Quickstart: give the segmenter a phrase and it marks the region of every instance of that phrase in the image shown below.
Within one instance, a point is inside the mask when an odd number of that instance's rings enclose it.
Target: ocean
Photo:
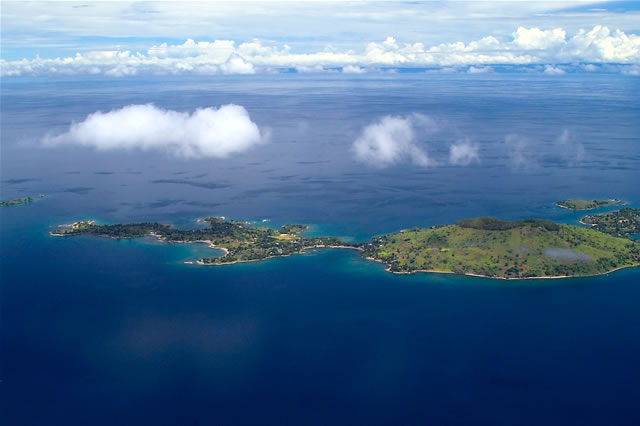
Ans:
[[[156,220],[190,228],[203,216],[218,215],[276,226],[293,222],[311,224],[310,235],[336,235],[354,241],[411,227],[444,224],[466,217],[495,216],[504,219],[539,217],[575,225],[581,214],[554,207],[552,202],[568,198],[619,198],[638,208],[640,155],[640,79],[612,74],[526,75],[522,74],[452,75],[403,73],[360,75],[295,75],[136,78],[119,80],[8,78],[1,81],[1,199],[46,194],[31,204],[0,208],[0,422],[7,425],[242,424],[639,425],[640,269],[630,269],[599,277],[515,282],[435,274],[393,275],[351,250],[321,249],[281,259],[217,267],[201,267],[182,263],[211,252],[205,245],[163,244],[152,239],[116,240],[89,237],[55,238],[47,234],[56,225],[87,218],[109,223]],[[42,136],[61,132],[90,113],[144,102],[179,111],[231,103],[244,106],[258,125],[272,129],[271,142],[225,159],[184,159],[153,151],[99,151],[74,146],[42,147]],[[403,117],[415,113],[431,116],[441,130],[433,135],[418,134],[418,141],[439,165],[426,168],[410,164],[378,169],[355,161],[352,144],[364,127],[387,115]],[[447,163],[449,145],[459,139],[479,146],[479,160],[464,167]]]

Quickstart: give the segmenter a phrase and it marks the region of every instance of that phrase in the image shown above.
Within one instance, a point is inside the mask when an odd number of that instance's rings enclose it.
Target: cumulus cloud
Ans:
[[[241,56],[234,53],[230,55],[228,59],[224,63],[220,65],[220,71],[224,74],[255,74],[255,69],[253,65],[249,62],[245,61]]]
[[[488,66],[481,67],[477,67],[471,66],[467,71],[467,73],[472,74],[480,74],[493,72],[492,68]]]
[[[347,65],[342,68],[342,73],[349,74],[362,74],[366,72],[366,69],[363,68],[358,66],[351,65]]]
[[[432,166],[436,164],[428,155],[426,151],[416,143],[416,129],[422,129],[426,132],[432,131],[433,121],[428,117],[417,114],[403,117],[395,116],[386,116],[375,122],[365,127],[360,135],[355,141],[352,148],[357,160],[372,166],[382,168],[401,163],[410,162],[416,165],[424,167]]]
[[[562,75],[566,73],[566,71],[562,68],[549,65],[547,65],[544,70],[544,74],[551,75]]]
[[[469,67],[468,72],[489,71],[486,66],[491,64],[542,65],[586,63],[640,65],[640,36],[596,24],[591,30],[581,29],[571,37],[563,28],[544,29],[519,27],[508,40],[489,36],[465,43],[460,41],[429,46],[421,42],[401,43],[389,36],[383,42],[369,42],[360,50],[349,49],[341,50],[328,46],[320,50],[302,53],[294,52],[289,45],[259,40],[252,40],[238,45],[234,40],[196,41],[189,39],[182,44],[170,45],[166,43],[155,45],[142,52],[111,50],[82,52],[68,58],[40,58],[11,61],[0,59],[1,76],[73,74],[102,74],[114,77],[121,77],[145,73],[158,74],[249,74],[269,71],[275,68],[295,68],[301,70],[340,68],[345,72],[360,72],[388,67]],[[636,70],[627,68],[628,73],[633,75]]]
[[[566,32],[561,28],[557,28],[550,30],[542,30],[536,27],[528,28],[519,27],[513,34],[514,39],[512,43],[514,46],[526,50],[538,50],[547,49],[563,45],[566,39]]]
[[[460,165],[465,166],[470,164],[473,162],[479,162],[479,149],[477,145],[471,143],[467,140],[463,140],[456,143],[450,146],[449,157],[449,163],[453,165]]]
[[[269,131],[260,129],[251,119],[246,109],[241,106],[230,104],[215,108],[200,108],[191,113],[161,109],[151,104],[127,106],[107,112],[98,111],[87,116],[85,120],[71,124],[68,131],[62,134],[44,138],[45,145],[52,146],[63,144],[79,145],[107,151],[120,149],[163,150],[180,157],[193,158],[213,157],[220,158],[245,151],[256,145],[266,142],[269,137]]]
[[[334,69],[328,69],[324,67],[321,65],[314,65],[312,66],[296,66],[295,68],[297,73],[333,73],[338,71]]]

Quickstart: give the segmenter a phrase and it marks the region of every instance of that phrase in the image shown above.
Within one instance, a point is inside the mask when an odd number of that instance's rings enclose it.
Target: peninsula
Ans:
[[[553,204],[559,207],[574,210],[593,210],[599,208],[615,205],[621,205],[626,204],[622,201],[617,199],[599,200],[568,199],[568,200],[559,201]]]
[[[308,228],[304,225],[285,225],[278,230],[250,225],[246,222],[228,221],[220,217],[209,217],[202,220],[209,226],[201,229],[181,230],[165,224],[150,222],[131,224],[99,225],[92,221],[75,222],[50,232],[54,236],[90,235],[118,238],[135,238],[149,235],[163,241],[179,243],[202,242],[224,251],[224,255],[201,258],[196,263],[203,265],[220,265],[260,260],[300,253],[308,249],[322,247],[356,248],[366,258],[384,263],[390,272],[399,273],[429,272],[450,273],[505,279],[554,278],[603,274],[622,268],[640,265],[640,242],[607,234],[597,230],[536,219],[505,221],[486,217],[462,220],[452,225],[416,228],[373,238],[370,242],[349,244],[335,237],[307,237],[299,235]]]
[[[632,234],[640,234],[640,209],[636,208],[623,208],[623,209],[607,213],[592,215],[587,215],[580,219],[580,222],[586,225],[590,225],[595,229],[613,236],[620,237],[628,237]]]

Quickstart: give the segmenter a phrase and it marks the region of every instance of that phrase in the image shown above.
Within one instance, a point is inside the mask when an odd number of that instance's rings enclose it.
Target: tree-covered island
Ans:
[[[597,230],[618,237],[629,237],[630,234],[640,234],[640,209],[636,208],[623,208],[623,209],[607,213],[592,215],[587,215],[580,219],[580,222],[586,225],[590,225]]]
[[[205,242],[226,252],[223,256],[202,258],[196,263],[204,265],[219,265],[259,260],[290,255],[318,247],[338,247],[359,249],[364,257],[384,263],[388,271],[396,273],[431,272],[464,274],[506,279],[545,278],[594,275],[606,273],[622,268],[640,265],[640,242],[606,234],[597,230],[536,219],[504,221],[493,218],[479,218],[462,220],[450,225],[427,228],[416,228],[376,237],[367,243],[348,244],[336,237],[306,237],[299,234],[308,228],[304,225],[285,225],[278,230],[250,225],[245,222],[230,221],[217,217],[204,218],[208,226],[202,229],[181,230],[165,224],[147,222],[134,224],[98,225],[91,221],[76,222],[51,232],[55,236],[92,235],[119,238],[133,238],[150,235],[167,242]]]
[[[287,224],[276,230],[265,227],[256,227],[240,221],[228,221],[220,217],[209,217],[201,219],[209,225],[205,228],[186,230],[177,229],[169,225],[152,222],[129,224],[99,225],[92,221],[83,221],[75,223],[50,232],[53,236],[90,235],[117,238],[135,238],[150,235],[155,237],[162,241],[188,243],[193,242],[206,242],[213,248],[220,248],[226,253],[222,256],[214,257],[206,257],[198,260],[198,264],[209,265],[217,265],[260,260],[300,253],[310,248],[323,247],[348,247],[343,241],[334,237],[306,237],[298,235],[309,228],[304,225]]]
[[[622,201],[617,199],[599,200],[570,199],[569,199],[567,200],[559,201],[554,204],[559,207],[574,210],[592,210],[604,207],[615,205],[619,205],[626,204]]]

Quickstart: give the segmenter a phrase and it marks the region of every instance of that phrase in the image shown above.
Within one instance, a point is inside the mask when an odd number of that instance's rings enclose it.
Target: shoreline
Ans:
[[[612,202],[611,204],[593,207],[591,208],[584,208],[578,209],[572,208],[565,206],[559,204],[559,202],[553,202],[554,206],[561,208],[562,208],[573,211],[588,211],[597,210],[603,208],[615,206],[621,206],[629,204],[626,201],[614,199],[610,199],[612,200],[606,200]]]
[[[640,263],[632,265],[621,266],[608,271],[586,275],[539,276],[535,277],[519,277],[513,278],[493,276],[471,273],[457,273],[452,271],[419,269],[408,271],[392,271],[390,264],[382,260],[371,257],[362,257],[363,259],[376,262],[385,265],[385,271],[397,275],[406,275],[423,273],[444,274],[451,274],[455,275],[489,279],[511,281],[534,280],[541,280],[594,277],[610,274],[623,269],[634,268],[640,267]],[[293,255],[302,254],[309,250],[322,248],[337,249],[347,249],[363,251],[362,247],[343,245],[329,245],[320,244],[302,248],[300,251],[291,253],[284,255],[274,255],[257,259],[235,260],[231,262],[217,263],[206,263],[201,260],[205,257],[195,260],[187,260],[182,262],[183,264],[205,266],[221,266],[245,263],[265,261],[271,259],[288,257]],[[179,240],[169,241],[163,236],[154,232],[150,232],[147,234],[138,236],[126,237],[115,237],[107,235],[91,235],[93,236],[110,238],[111,239],[131,239],[149,236],[154,237],[158,241],[169,243],[185,244],[192,243],[204,243],[213,249],[221,250],[224,254],[213,258],[222,258],[228,255],[230,250],[225,247],[216,245],[210,240]],[[48,231],[49,236],[59,237],[72,236],[77,234],[59,234]],[[586,226],[594,227],[596,225],[584,223],[581,219],[579,223]]]
[[[490,276],[480,274],[466,273],[462,273],[462,274],[451,271],[431,270],[398,271],[392,271],[389,264],[381,260],[369,257],[364,258],[364,259],[380,263],[386,266],[385,271],[386,272],[398,275],[408,275],[424,273],[429,274],[448,274],[496,280],[513,281],[540,280],[571,279],[569,278],[585,278],[601,276],[610,274],[620,270],[640,267],[640,263],[632,265],[621,266],[606,272],[598,273],[587,275],[572,275],[554,276],[532,277],[513,278]]]
[[[247,263],[265,261],[270,259],[283,258],[290,257],[290,256],[302,254],[306,251],[312,249],[324,248],[339,249],[350,249],[355,250],[362,251],[362,249],[358,247],[348,246],[335,246],[318,245],[306,247],[298,252],[292,253],[285,255],[270,256],[263,258],[259,259],[237,260],[232,262],[218,263],[206,263],[202,262],[202,259],[198,259],[195,263],[193,262],[188,264],[196,264],[202,266],[223,266],[236,264],[243,263]],[[186,264],[186,262],[182,262]]]

